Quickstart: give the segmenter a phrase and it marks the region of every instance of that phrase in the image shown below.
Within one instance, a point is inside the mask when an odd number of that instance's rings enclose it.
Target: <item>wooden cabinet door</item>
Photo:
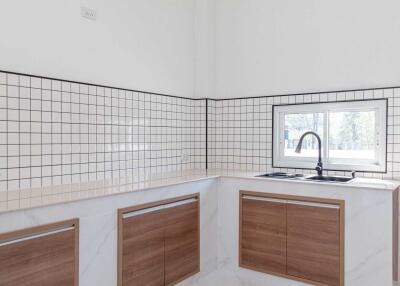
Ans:
[[[289,202],[287,205],[287,274],[293,276],[329,285],[341,285],[340,276],[340,244],[340,210],[339,206],[308,203],[299,203],[294,204]]]
[[[165,210],[156,210],[148,212],[138,212],[133,216],[127,217],[122,219],[122,234],[120,234],[120,268],[120,285],[127,286],[164,286],[164,228],[166,215]]]
[[[77,286],[79,269],[78,264],[79,257],[78,256],[78,221],[74,220],[66,223],[48,225],[15,232],[6,234],[0,236],[0,285],[25,286]]]
[[[285,201],[260,197],[246,196],[241,197],[240,244],[240,266],[269,273],[286,274],[286,205]]]
[[[154,286],[173,285],[195,273],[199,272],[200,268],[199,215],[199,195],[195,194],[142,205],[125,208],[118,211],[119,232],[118,237],[118,286]]]
[[[199,203],[197,199],[193,199],[191,201],[182,202],[183,204],[166,209],[167,222],[165,228],[165,285],[173,285],[182,280],[200,271],[200,267],[199,262],[200,258],[199,231]]]

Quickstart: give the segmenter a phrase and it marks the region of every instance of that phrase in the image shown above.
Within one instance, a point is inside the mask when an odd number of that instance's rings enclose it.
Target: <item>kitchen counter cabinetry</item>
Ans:
[[[124,270],[126,275],[138,275],[145,279],[149,273],[137,271],[133,274],[131,265],[148,266],[151,260],[155,268],[149,268],[155,283],[175,283],[180,278],[189,277],[177,285],[186,286],[233,285],[301,285],[305,282],[312,285],[327,285],[337,283],[338,267],[333,271],[326,272],[323,267],[337,265],[337,229],[339,212],[340,254],[339,282],[345,281],[345,286],[392,286],[397,275],[397,230],[398,198],[397,183],[372,179],[358,179],[349,184],[308,182],[254,177],[254,173],[246,174],[229,171],[209,171],[204,178],[204,173],[154,182],[140,184],[132,189],[128,186],[113,189],[86,190],[87,194],[79,189],[72,188],[74,200],[60,201],[56,204],[9,211],[0,214],[0,234],[46,225],[79,217],[80,268],[79,275],[79,286],[114,286],[122,276],[122,223],[126,221],[126,236],[133,236],[126,243],[125,259],[132,259],[133,240],[138,246],[135,251],[145,248],[150,256],[140,258]],[[242,268],[238,264],[241,244],[239,240],[241,190],[252,190],[252,196],[276,199],[263,208],[263,202],[248,200],[247,220],[251,221],[256,216],[271,216],[271,222],[258,219],[246,226],[247,233],[241,240],[247,239],[245,251],[242,255]],[[150,220],[143,214],[140,231],[138,231],[139,219],[127,216],[121,221],[121,215],[155,206],[171,203],[182,197],[186,199],[197,197],[198,201],[178,206],[167,216],[155,213]],[[333,205],[337,208],[323,208],[319,205],[288,204],[290,200],[318,204]],[[344,209],[337,201],[345,201],[345,215],[341,216]],[[329,273],[319,277],[312,271]],[[264,257],[261,252],[272,253],[271,257]],[[117,219],[117,213],[119,209],[125,210]],[[77,252],[73,262],[77,270]],[[201,249],[200,267],[197,253]],[[314,230],[326,229],[317,235]],[[77,277],[79,272],[74,269],[73,274]],[[193,231],[197,221],[198,231]],[[271,232],[263,231],[271,226]],[[92,188],[101,188],[93,183]],[[7,269],[7,274],[16,273]],[[167,211],[162,207],[157,211]],[[200,219],[195,220],[196,212]],[[192,277],[198,269],[202,270]],[[267,245],[264,240],[272,242]]]
[[[340,286],[344,285],[344,201],[301,197],[295,196],[248,192],[240,192],[240,263],[242,267],[303,281],[325,285]]]
[[[119,214],[119,286],[136,285],[174,285],[180,281],[200,271],[199,211],[199,195],[196,194],[148,204],[120,209]]]
[[[0,236],[0,285],[25,286],[25,285],[34,286],[78,286],[79,268],[79,223],[77,219],[40,226],[2,234]]]

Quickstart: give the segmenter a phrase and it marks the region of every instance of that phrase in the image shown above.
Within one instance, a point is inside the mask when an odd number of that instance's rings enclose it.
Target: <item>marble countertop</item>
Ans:
[[[31,189],[22,189],[17,191],[18,195],[9,196],[13,198],[0,201],[0,213],[50,205],[100,197],[135,191],[140,191],[162,187],[166,187],[179,184],[220,177],[237,178],[253,180],[273,181],[277,181],[301,184],[316,184],[341,187],[350,188],[363,188],[388,191],[396,190],[400,182],[365,178],[357,178],[349,183],[334,183],[320,182],[291,179],[263,178],[254,176],[262,174],[261,172],[252,172],[233,170],[228,170],[215,169],[211,170],[190,170],[166,173],[162,175],[154,176],[144,176],[143,178],[129,177],[89,182],[85,183],[54,186]]]
[[[282,181],[295,183],[306,184],[317,184],[321,185],[342,187],[349,188],[363,188],[380,190],[393,191],[397,189],[400,185],[400,181],[390,180],[386,180],[371,178],[361,178],[363,177],[356,178],[348,183],[332,182],[314,181],[298,179],[286,179],[267,177],[255,177],[260,174],[264,174],[267,172],[247,172],[232,170],[211,170],[207,172],[209,175],[213,174],[216,176],[240,178],[256,180],[261,180]],[[306,174],[305,176],[310,176]]]

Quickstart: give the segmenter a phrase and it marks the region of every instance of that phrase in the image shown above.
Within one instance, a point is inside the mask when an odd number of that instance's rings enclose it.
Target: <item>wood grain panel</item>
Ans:
[[[245,267],[256,269],[260,271],[286,274],[286,204],[278,202],[269,202],[243,198],[241,209],[242,214],[241,221],[240,264]]]
[[[173,285],[182,280],[200,271],[200,252],[199,229],[199,208],[198,201],[167,209],[167,221],[165,231],[165,285]]]
[[[292,204],[287,204],[287,274],[293,276],[329,285],[341,285],[340,244],[341,237],[340,234],[340,209]]]
[[[173,285],[199,271],[200,259],[200,236],[199,221],[200,217],[199,200],[199,193],[124,208],[118,210],[118,286],[150,286]],[[190,199],[198,199],[194,201]]]
[[[160,286],[164,285],[164,227],[166,220],[166,210],[159,210],[136,216],[123,219],[122,226],[122,286]]]
[[[25,286],[69,286],[78,285],[78,276],[79,268],[78,264],[79,258],[79,248],[78,243],[79,237],[78,220],[73,220],[68,226],[74,226],[76,228],[59,232],[36,237],[30,237],[31,235],[40,233],[52,228],[64,225],[64,223],[58,223],[1,235],[0,239],[9,239],[18,238],[26,236],[25,240],[18,241],[0,246],[0,285]]]

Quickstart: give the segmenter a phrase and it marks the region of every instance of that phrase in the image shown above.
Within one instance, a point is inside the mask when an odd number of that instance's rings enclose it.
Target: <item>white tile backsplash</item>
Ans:
[[[272,167],[272,105],[311,103],[388,98],[388,106],[387,167],[387,173],[376,173],[358,172],[358,176],[393,179],[400,179],[400,88],[387,88],[383,89],[337,92],[278,96],[242,99],[209,100],[208,109],[208,168],[234,169],[254,171],[274,171],[310,173],[314,170],[303,170],[276,168]],[[331,174],[344,175],[349,173],[341,171],[332,171]]]
[[[195,100],[92,85],[80,84],[37,77],[22,76],[10,73],[0,73],[0,191],[9,191],[28,188],[90,181],[142,174],[142,179],[161,172],[200,168],[205,168],[205,140],[206,136],[205,121],[205,100]],[[186,155],[184,161],[181,160],[182,149]],[[13,199],[19,192],[13,192]]]
[[[400,89],[382,89],[250,98],[244,99],[208,100],[208,119],[206,112],[206,99],[198,100],[92,85],[0,72],[0,192],[13,191],[6,199],[21,195],[16,190],[28,188],[38,188],[52,185],[76,183],[128,176],[141,180],[166,172],[206,167],[206,152],[208,153],[208,168],[236,169],[258,171],[278,171],[298,172],[298,169],[272,169],[272,106],[280,104],[358,100],[377,98],[388,98],[388,157],[386,174],[361,173],[362,176],[385,178],[400,178]],[[208,150],[206,151],[206,120],[208,124]]]

